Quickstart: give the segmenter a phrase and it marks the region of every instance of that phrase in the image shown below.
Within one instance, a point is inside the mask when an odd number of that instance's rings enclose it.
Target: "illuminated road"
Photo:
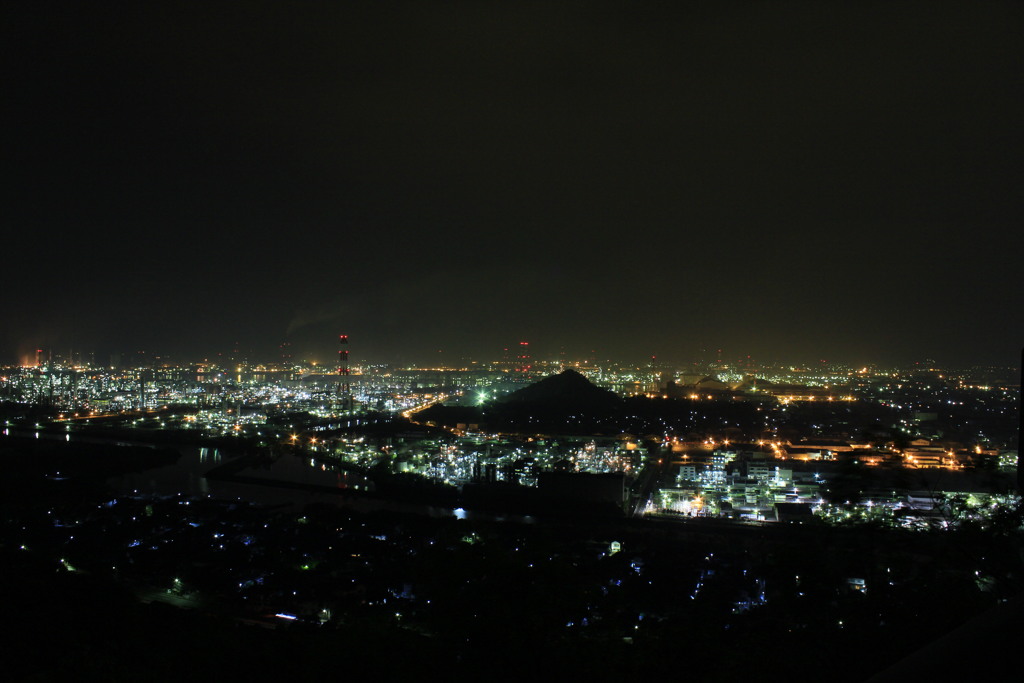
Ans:
[[[631,493],[634,497],[632,515],[634,517],[642,517],[648,501],[653,495],[654,489],[661,480],[670,458],[662,457],[648,456],[640,475]]]
[[[168,411],[166,407],[161,408],[147,409],[143,411],[124,411],[105,413],[91,413],[77,414],[59,417],[52,420],[54,422],[60,423],[77,421],[118,417],[126,419],[140,417],[144,417]]]
[[[414,422],[415,424],[415,420],[412,420],[412,416],[434,405],[440,404],[449,398],[449,394],[440,394],[439,396],[421,405],[406,410],[401,413],[402,416]]]

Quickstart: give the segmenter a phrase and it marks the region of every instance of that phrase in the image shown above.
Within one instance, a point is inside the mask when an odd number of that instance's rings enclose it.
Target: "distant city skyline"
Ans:
[[[1019,363],[949,362],[926,356],[910,357],[893,361],[855,360],[832,357],[783,358],[757,357],[750,354],[730,354],[727,349],[711,349],[690,357],[665,355],[609,357],[596,349],[574,355],[562,350],[550,354],[540,345],[519,341],[526,346],[510,345],[489,355],[459,355],[438,349],[416,358],[411,353],[388,357],[372,350],[358,349],[360,356],[348,355],[352,373],[383,368],[441,368],[516,372],[528,366],[531,377],[538,378],[564,367],[589,368],[625,368],[681,375],[697,373],[760,374],[777,370],[817,371],[868,371],[875,372],[927,370],[946,371],[992,370],[1015,378],[1019,372]],[[182,368],[196,366],[245,369],[248,373],[259,367],[322,367],[324,373],[336,373],[339,365],[337,347],[295,348],[290,345],[262,354],[253,348],[241,344],[222,351],[193,354],[169,353],[158,348],[126,350],[99,353],[83,349],[37,348],[5,363],[0,363],[0,367],[67,367],[122,368],[151,367]]]
[[[543,339],[529,342],[534,359],[546,362],[592,361],[649,366],[654,361],[659,365],[688,366],[727,365],[733,367],[746,365],[761,366],[789,365],[806,366],[829,365],[904,367],[916,364],[958,368],[976,366],[1019,367],[1021,348],[1007,347],[1005,357],[958,355],[878,348],[868,351],[844,347],[765,355],[749,353],[747,348],[735,345],[711,349],[696,349],[684,343],[677,347],[659,348],[650,353],[639,343],[624,349],[609,347],[586,348],[586,344],[569,347],[546,344]],[[33,365],[40,349],[44,358],[72,359],[106,366],[114,359],[149,358],[172,364],[181,363],[243,361],[250,363],[277,363],[283,361],[279,344],[230,344],[220,348],[198,344],[181,347],[179,340],[169,339],[161,343],[144,346],[109,342],[97,348],[73,345],[43,345],[23,343],[0,360],[0,365]],[[475,350],[469,342],[440,348],[425,346],[404,348],[368,346],[356,337],[351,351],[354,364],[419,365],[451,365],[467,362],[488,363],[502,360],[519,341]],[[323,339],[306,339],[289,342],[288,355],[295,363],[336,364],[337,348],[331,345],[334,335]]]

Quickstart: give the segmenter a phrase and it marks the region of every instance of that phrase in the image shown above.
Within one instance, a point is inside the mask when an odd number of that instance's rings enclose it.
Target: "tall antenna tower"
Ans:
[[[342,409],[351,412],[352,408],[352,402],[350,380],[349,355],[348,346],[348,335],[339,335],[339,359],[338,363],[339,387],[339,398]]]
[[[528,341],[520,341],[516,358],[516,366],[513,371],[517,373],[523,378],[527,378],[531,377],[532,364]]]

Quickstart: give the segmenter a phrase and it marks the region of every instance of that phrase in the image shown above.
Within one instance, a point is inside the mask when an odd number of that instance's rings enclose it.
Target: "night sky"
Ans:
[[[1024,202],[1024,3],[546,2],[277,3],[7,3],[0,16],[4,169],[0,361],[14,362],[36,347],[110,354],[141,349],[183,360],[224,354],[237,344],[253,358],[274,358],[280,342],[291,340],[297,357],[331,358],[337,333],[350,334],[353,361],[416,362],[500,358],[502,348],[529,339],[535,355],[691,362],[706,348],[760,360],[898,363],[930,357],[947,364],[1017,364],[1024,339],[1021,219]]]

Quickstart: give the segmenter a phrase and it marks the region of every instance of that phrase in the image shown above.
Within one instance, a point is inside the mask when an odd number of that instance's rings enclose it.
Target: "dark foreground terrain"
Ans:
[[[520,523],[389,513],[362,514],[331,505],[266,508],[239,501],[115,496],[105,484],[112,474],[173,461],[173,451],[6,442],[1,454],[4,470],[0,508],[4,669],[7,680],[264,680],[368,675],[420,679],[521,678],[547,672],[604,681],[654,676],[708,680],[784,680],[799,674],[837,681],[863,680],[1021,592],[1020,510],[1004,510],[989,523],[940,532],[910,532],[861,526],[838,528],[811,524],[758,527],[719,523],[557,519]],[[980,672],[1005,653],[998,639],[1018,637],[1004,629],[986,633],[956,658]]]

